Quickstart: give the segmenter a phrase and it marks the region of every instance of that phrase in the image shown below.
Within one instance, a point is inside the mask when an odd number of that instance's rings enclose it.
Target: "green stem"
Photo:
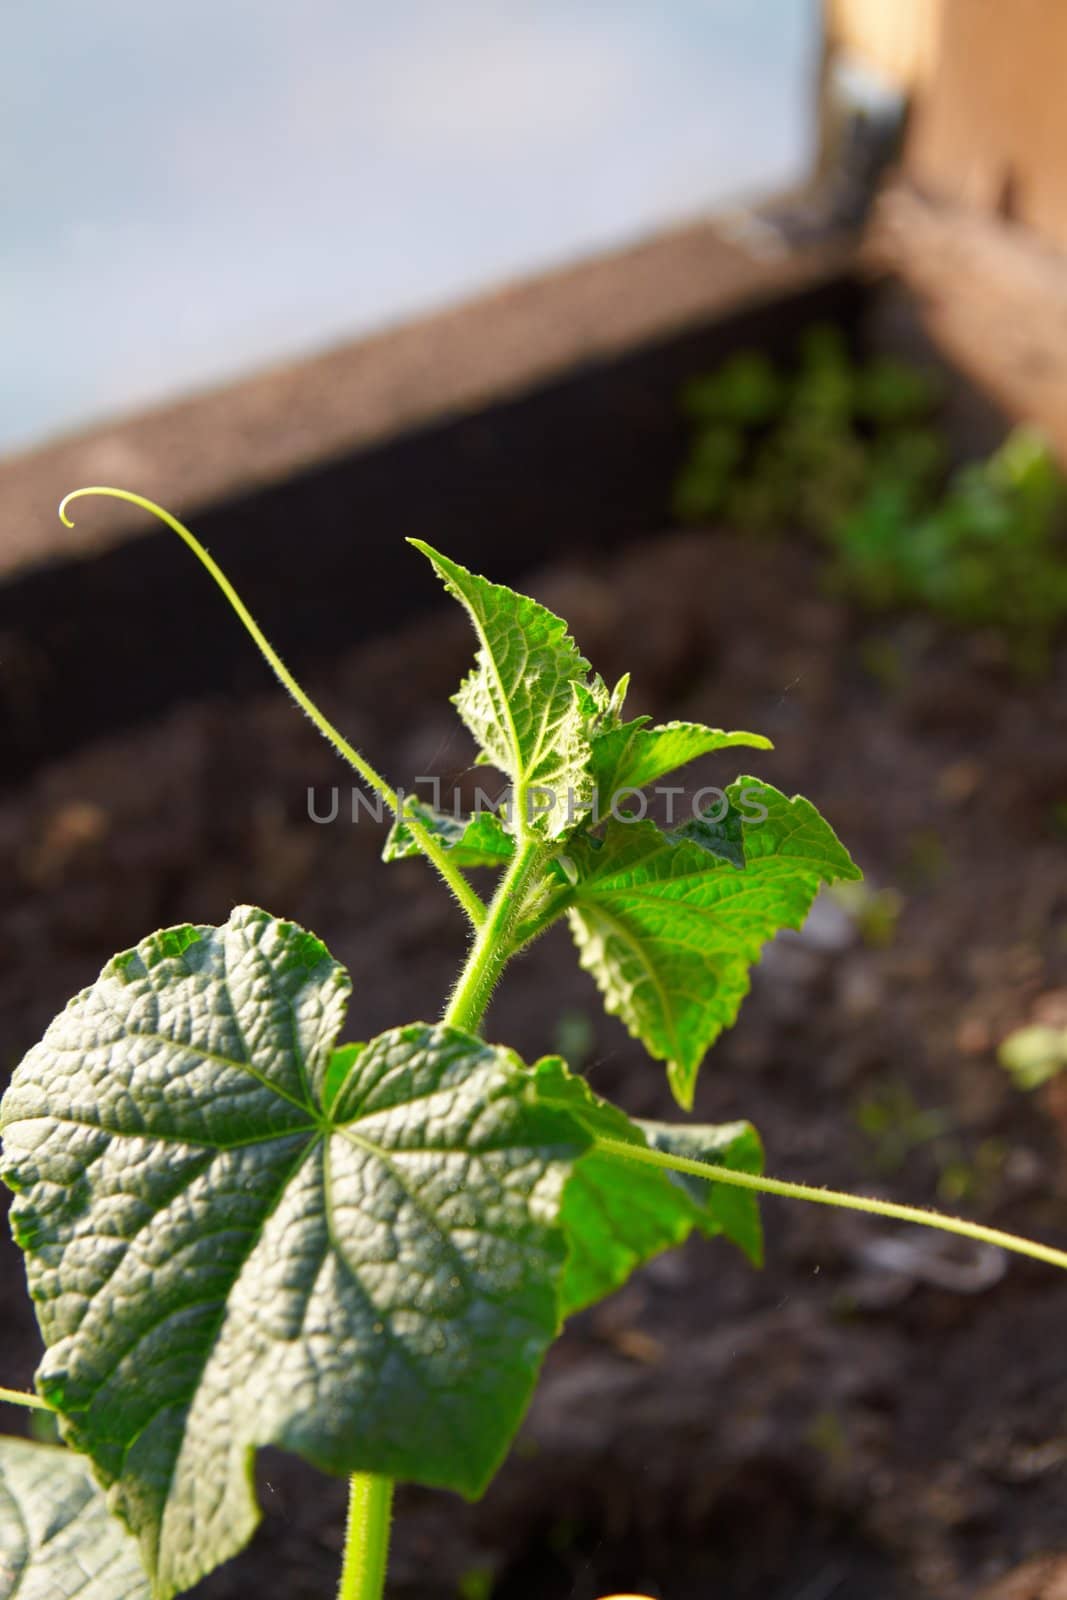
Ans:
[[[513,938],[526,889],[544,862],[544,846],[534,838],[518,844],[514,858],[500,881],[442,1018],[443,1024],[472,1033],[477,1032],[494,989],[508,960],[514,952]]]
[[[1067,1252],[997,1229],[909,1205],[766,1177],[670,1154],[648,1147],[608,1138],[596,1138],[596,1147],[611,1156],[762,1193],[855,1211],[932,1228],[996,1247],[1067,1270]]]
[[[575,902],[575,891],[568,886],[557,891],[554,898],[550,898],[538,915],[516,932],[516,936],[512,949],[512,955],[519,954],[539,938],[565,914]]]
[[[35,1394],[10,1389],[0,1386],[0,1402],[22,1406],[27,1408],[50,1411],[52,1407]]]
[[[198,540],[177,518],[155,503],[134,492],[108,486],[87,486],[68,493],[59,506],[59,517],[66,527],[74,526],[65,511],[74,500],[97,494],[127,502],[153,515],[176,533],[208,572],[283,686],[341,757],[356,770],[372,790],[379,794],[398,818],[402,809],[399,796],[329,721],[295,679],[256,622],[225,573]],[[408,812],[403,819],[476,928],[483,922],[487,911],[480,898],[416,815]]]
[[[526,887],[543,862],[544,849],[537,841],[521,843],[498,888],[476,935],[470,953],[442,1020],[446,1024],[472,1032],[477,1030],[495,985],[513,949],[512,937]],[[371,1474],[355,1474],[351,1479],[349,1509],[343,1568],[338,1600],[382,1600],[387,1565],[393,1485],[391,1479]]]
[[[449,861],[446,853],[413,810],[404,809],[404,819],[413,836],[452,892],[474,927],[481,927],[487,914],[485,905],[458,868]]]
[[[338,1600],[381,1600],[384,1590],[388,1556],[393,1488],[392,1480],[373,1474],[357,1473],[351,1478],[344,1558]]]

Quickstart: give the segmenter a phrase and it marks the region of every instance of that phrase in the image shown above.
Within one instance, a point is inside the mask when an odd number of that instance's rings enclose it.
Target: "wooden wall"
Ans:
[[[930,195],[1023,223],[1050,242],[1067,249],[1067,0],[826,0],[827,45],[849,51],[879,70],[889,81],[913,93],[913,112],[905,154],[906,173]]]
[[[919,184],[950,199],[1024,223],[1053,242],[1067,248],[1067,3],[1063,0],[944,0],[935,72],[926,93],[918,97],[907,163]]]
[[[940,18],[940,0],[825,0],[824,10],[826,39],[831,48],[843,50],[866,61],[895,86],[909,92],[928,80],[935,61]]]

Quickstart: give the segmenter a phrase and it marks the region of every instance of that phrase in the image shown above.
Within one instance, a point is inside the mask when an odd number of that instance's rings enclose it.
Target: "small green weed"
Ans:
[[[836,330],[817,327],[804,337],[795,369],[778,369],[763,355],[745,352],[683,390],[682,407],[695,424],[690,452],[674,486],[674,511],[683,523],[721,520],[745,532],[767,534],[795,529],[816,537],[828,551],[830,584],[872,610],[920,607],[961,627],[995,629],[1003,635],[1016,670],[1029,675],[1045,671],[1055,635],[1067,616],[1067,484],[1046,442],[1030,428],[1017,428],[990,458],[947,473],[948,449],[938,420],[939,386],[927,371],[889,357],[856,363]]]

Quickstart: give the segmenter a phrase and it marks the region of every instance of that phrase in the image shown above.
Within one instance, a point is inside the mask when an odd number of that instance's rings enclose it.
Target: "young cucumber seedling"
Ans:
[[[242,1548],[259,1520],[249,1468],[258,1448],[276,1445],[352,1482],[340,1600],[381,1600],[385,1578],[393,1481],[482,1494],[525,1413],[543,1357],[567,1316],[617,1289],[637,1265],[696,1231],[725,1236],[759,1262],[758,1191],[950,1229],[1064,1267],[1067,1254],[955,1219],[763,1177],[761,1146],[753,1127],[640,1122],[600,1098],[556,1056],[530,1064],[481,1034],[487,1004],[508,961],[562,918],[606,1006],[665,1068],[676,1100],[688,1110],[703,1054],[736,1016],[762,945],[783,927],[799,928],[821,885],[858,876],[853,861],[812,805],[747,777],[730,786],[716,809],[665,828],[644,816],[643,791],[700,755],[731,746],[768,747],[758,735],[624,716],[625,680],[610,691],[550,611],[415,542],[473,621],[479,649],[454,703],[487,762],[507,777],[509,803],[461,821],[399,796],[337,732],[292,677],[207,551],[168,513],[126,490],[84,489],[133,502],[160,517],[203,562],[281,681],[333,746],[396,812],[385,859],[422,854],[436,867],[473,927],[468,956],[438,1022],[407,1022],[363,1043],[343,1043],[350,978],[313,934],[251,906],[237,908],[223,927],[170,927],[117,956],[57,1017],[18,1067],[0,1108],[4,1179],[15,1194],[12,1216],[45,1346],[33,1397],[0,1390],[0,1398],[50,1410],[70,1449],[0,1440],[0,1583],[79,1600],[171,1600]],[[497,871],[496,890],[485,904],[466,875],[475,866]]]

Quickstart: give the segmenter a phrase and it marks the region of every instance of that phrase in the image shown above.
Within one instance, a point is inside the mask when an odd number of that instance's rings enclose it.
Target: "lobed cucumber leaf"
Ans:
[[[789,799],[769,785],[743,777],[725,791],[732,808],[750,807],[757,793],[767,817],[742,823],[743,869],[731,863],[728,852],[677,834],[664,833],[652,822],[607,823],[603,841],[578,837],[568,846],[580,873],[569,915],[581,962],[598,983],[607,1009],[618,1016],[654,1057],[666,1061],[672,1090],[683,1108],[691,1108],[697,1073],[704,1054],[722,1029],[733,1023],[749,986],[749,971],[764,944],[782,928],[800,928],[821,884],[860,876],[849,855],[814,807],[800,796]]]
[[[70,1450],[13,1438],[1,1438],[0,1443],[0,1600],[95,1600],[149,1600],[150,1591],[135,1541],[111,1514],[85,1460]]]
[[[754,1193],[621,1160],[594,1148],[580,1158],[566,1187],[561,1218],[570,1248],[561,1290],[561,1313],[567,1317],[618,1289],[637,1266],[683,1241],[695,1227],[709,1237],[725,1235],[759,1265],[762,1260],[762,1238],[758,1201]],[[534,1068],[540,1102],[573,1115],[593,1135],[644,1145],[743,1171],[762,1172],[762,1145],[754,1128],[744,1121],[720,1127],[687,1127],[631,1121],[621,1110],[596,1096],[583,1079],[571,1074],[560,1057],[540,1060]]]
[[[533,600],[469,572],[419,540],[411,541],[430,561],[448,590],[465,606],[480,642],[474,667],[453,699],[461,717],[478,743],[485,758],[509,778],[517,812],[512,831],[534,831],[552,839],[569,830],[590,799],[589,663],[580,655],[564,621]]]
[[[589,1137],[570,1115],[536,1100],[530,1073],[514,1055],[446,1027],[411,1024],[353,1048],[333,1049],[351,987],[345,972],[311,934],[245,906],[222,927],[171,928],[118,957],[59,1016],[18,1068],[0,1109],[5,1179],[16,1193],[12,1214],[47,1350],[36,1380],[72,1445],[90,1456],[114,1507],[138,1537],[156,1600],[175,1596],[243,1546],[258,1520],[248,1470],[256,1447],[276,1444],[331,1472],[369,1471],[477,1496],[489,1482],[526,1407],[544,1351],[555,1335],[566,1248],[559,1215],[566,1182]]]

